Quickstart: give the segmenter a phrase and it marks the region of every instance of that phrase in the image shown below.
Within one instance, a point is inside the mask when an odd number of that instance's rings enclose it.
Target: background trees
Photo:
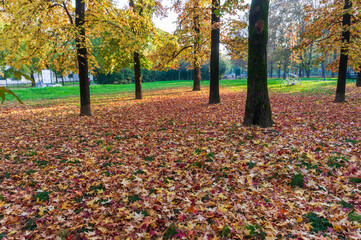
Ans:
[[[210,47],[211,21],[211,5],[210,1],[202,0],[190,0],[176,5],[176,9],[179,14],[178,23],[177,22],[178,27],[175,34],[176,34],[179,40],[180,49],[182,50],[179,55],[179,58],[184,60],[189,63],[189,67],[194,70],[194,78],[193,91],[200,91],[200,83],[202,79],[201,72],[201,66],[209,60]]]
[[[179,15],[177,29],[174,34],[161,31],[154,26],[152,17],[162,15],[165,11],[160,1],[152,0],[130,0],[127,7],[122,7],[111,0],[97,1],[75,1],[65,0],[43,1],[22,1],[8,0],[1,3],[0,45],[1,61],[2,66],[8,65],[31,75],[37,71],[50,68],[62,74],[73,72],[79,73],[80,77],[82,115],[90,115],[90,103],[88,73],[96,69],[98,80],[111,73],[120,73],[124,82],[135,82],[135,99],[142,98],[141,84],[142,80],[142,71],[147,74],[147,80],[151,74],[147,70],[170,70],[169,74],[158,72],[153,77],[170,76],[174,79],[181,79],[185,74],[188,80],[191,72],[194,81],[193,90],[200,90],[201,74],[206,80],[211,69],[211,82],[210,103],[219,102],[217,65],[219,56],[217,46],[219,27],[223,30],[222,42],[228,49],[233,60],[243,64],[252,78],[264,75],[262,62],[256,76],[252,71],[252,62],[258,62],[254,58],[248,59],[249,67],[245,66],[246,59],[256,52],[252,52],[254,42],[250,42],[247,53],[247,38],[251,37],[246,30],[249,13],[242,1],[226,1],[221,5],[219,1],[199,0],[176,1],[173,7]],[[273,0],[270,4],[268,44],[268,76],[286,77],[290,73],[310,77],[312,69],[317,65],[325,78],[328,70],[338,71],[340,80],[337,92],[337,96],[343,93],[346,79],[345,71],[359,71],[361,67],[360,22],[360,1],[352,0],[314,1],[292,0]],[[351,23],[342,25],[342,17],[349,17]],[[346,56],[351,64],[341,64]],[[356,85],[361,85],[361,74]],[[350,33],[350,40],[344,35]],[[343,96],[335,98],[344,101]],[[134,69],[133,73],[129,74],[129,69]],[[214,52],[211,54],[211,42]],[[193,69],[187,72],[183,68]],[[235,73],[241,74],[238,68]],[[253,83],[249,83],[251,90]],[[261,98],[268,98],[266,94]],[[218,23],[221,15],[222,21]]]

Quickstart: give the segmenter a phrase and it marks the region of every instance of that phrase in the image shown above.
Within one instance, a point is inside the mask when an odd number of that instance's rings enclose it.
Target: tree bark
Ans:
[[[135,66],[134,64],[135,80],[135,99],[142,99],[142,94],[141,77],[141,68],[140,57],[139,53],[135,52],[134,55],[134,60]]]
[[[322,77],[322,78],[326,78],[326,71],[325,66],[325,62],[321,62]]]
[[[63,74],[61,75],[62,81],[62,86],[64,86],[65,85],[64,78]]]
[[[270,69],[270,78],[273,78],[273,61],[271,61],[270,64],[271,64]]]
[[[268,22],[269,0],[252,0],[249,19],[248,65],[247,96],[244,121],[244,126],[258,125],[262,127],[270,127],[273,125],[272,114],[269,99],[267,84],[267,51],[268,29]]]
[[[80,112],[80,116],[91,116],[90,101],[90,93],[88,77],[88,61],[86,44],[85,37],[85,30],[83,26],[85,18],[85,2],[82,0],[76,0],[76,4],[75,15],[76,13],[75,21],[75,25],[78,29],[78,33],[76,38],[76,42],[77,56],[79,72],[80,94],[81,105]]]
[[[219,55],[220,33],[220,27],[219,29],[220,18],[217,13],[217,11],[219,8],[220,4],[220,0],[212,0],[212,17],[211,24],[212,22],[211,41],[211,48],[210,71],[210,87],[209,104],[215,104],[220,103],[219,86]]]
[[[135,99],[142,99],[142,88],[141,77],[142,79],[141,70],[140,56],[139,52],[134,52],[134,65],[135,83]],[[129,6],[132,8],[134,13],[137,13],[137,11],[135,7],[134,0],[130,0],[129,2]],[[139,10],[139,15],[142,15],[142,9]]]
[[[283,69],[283,79],[286,79],[287,75],[288,63],[286,62],[284,62]]]
[[[356,83],[356,87],[361,87],[361,67],[358,73]]]
[[[194,78],[193,91],[199,91],[201,90],[200,83],[202,79],[201,76],[201,66],[199,57],[200,39],[200,27],[198,11],[198,4],[199,4],[197,0],[194,1],[194,6],[193,6],[195,14],[193,18],[194,24],[195,37],[194,42]]]
[[[334,102],[338,103],[339,102],[345,102],[346,79],[347,72],[348,56],[348,47],[350,40],[350,34],[351,16],[348,10],[351,9],[352,5],[352,1],[350,0],[345,0],[344,9],[346,11],[343,17],[342,25],[343,29],[342,34],[342,42],[340,59],[338,77],[337,85],[336,94]]]
[[[34,75],[34,71],[32,70],[31,70],[31,75],[30,76],[33,81],[31,84],[33,88],[34,86],[35,88],[36,84]]]
[[[200,91],[201,89],[201,79],[202,81],[201,74],[201,68],[198,66],[197,65],[194,69],[194,76],[193,78],[194,82],[193,87],[193,91]]]
[[[333,55],[333,60],[335,61],[337,58],[337,54],[335,51]],[[335,73],[333,69],[331,73],[331,78],[334,78],[335,77]]]

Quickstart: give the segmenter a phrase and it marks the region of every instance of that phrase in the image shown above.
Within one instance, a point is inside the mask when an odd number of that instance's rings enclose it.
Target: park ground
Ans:
[[[202,92],[191,92],[191,82],[170,82],[166,89],[159,83],[144,84],[144,100],[133,100],[132,86],[92,86],[92,117],[79,117],[79,102],[75,95],[76,87],[14,90],[28,105],[22,106],[12,100],[0,107],[0,238],[11,239],[250,239],[360,239],[361,219],[361,199],[360,195],[361,173],[361,89],[347,84],[347,103],[334,103],[335,81],[306,81],[296,86],[282,86],[275,80],[270,82],[270,96],[275,126],[267,129],[255,127],[247,128],[242,125],[246,96],[245,81],[228,80],[221,83],[221,105],[208,105],[208,89],[205,81]]]

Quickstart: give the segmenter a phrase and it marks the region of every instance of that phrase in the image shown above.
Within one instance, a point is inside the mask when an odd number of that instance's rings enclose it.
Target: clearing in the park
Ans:
[[[30,101],[25,106],[11,101],[0,107],[0,239],[228,239],[315,239],[322,236],[326,239],[360,239],[359,230],[361,226],[360,204],[361,108],[361,90],[347,84],[348,101],[341,104],[333,102],[335,84],[321,84],[302,82],[301,86],[285,86],[270,83],[270,98],[274,126],[270,128],[244,127],[242,123],[244,114],[246,95],[244,87],[226,81],[220,90],[222,104],[208,105],[208,91],[196,92],[184,87],[166,89],[146,90],[143,100],[134,100],[130,93],[101,95],[93,94],[91,117],[79,117],[78,102],[71,98],[58,100]],[[25,96],[26,90],[19,90],[19,96]]]

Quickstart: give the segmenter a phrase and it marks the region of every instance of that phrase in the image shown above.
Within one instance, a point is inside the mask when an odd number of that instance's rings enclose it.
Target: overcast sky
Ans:
[[[169,32],[173,32],[176,30],[176,26],[177,14],[173,12],[169,12],[168,15],[168,16],[169,17],[160,19],[158,18],[154,18],[153,20],[156,26],[157,27],[165,31]],[[119,6],[123,8],[129,5],[129,0],[117,0]],[[163,6],[170,7],[171,5],[171,1],[169,0],[164,0],[161,2],[165,5]],[[249,3],[252,1],[250,0],[246,0],[244,1]]]

